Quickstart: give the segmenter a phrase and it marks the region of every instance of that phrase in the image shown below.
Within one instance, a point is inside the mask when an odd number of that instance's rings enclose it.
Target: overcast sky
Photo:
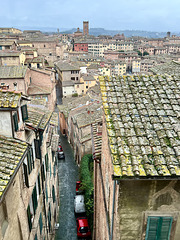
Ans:
[[[106,29],[117,30],[136,30],[161,31],[165,32],[169,31],[174,32],[180,32],[180,0],[107,0],[91,0],[87,1],[83,0],[30,0],[32,1],[24,0],[2,0],[0,10],[0,27],[17,27],[21,28],[22,26],[43,27],[53,27],[57,28],[61,31],[62,28],[75,28],[80,27],[82,30],[83,24],[83,20],[88,20],[91,28],[101,27]]]

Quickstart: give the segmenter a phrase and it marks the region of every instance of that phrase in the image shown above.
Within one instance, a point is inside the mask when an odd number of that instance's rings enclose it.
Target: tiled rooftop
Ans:
[[[48,122],[49,121],[52,114],[53,113],[44,109],[38,108],[36,108],[28,107],[28,119],[25,121],[27,125],[29,125],[35,128],[44,129],[46,126]]]
[[[27,70],[27,66],[1,66],[0,69],[0,78],[4,79],[15,78],[24,78]]]
[[[69,63],[60,61],[55,64],[60,70],[61,71],[71,71],[76,70],[80,71],[80,68],[76,66],[70,65]]]
[[[50,89],[50,88],[42,86],[38,86],[34,84],[30,84],[28,87],[28,91],[27,89],[28,95],[47,95],[51,94]]]
[[[180,62],[170,61],[172,62],[163,63],[165,64],[158,65],[150,69],[153,73],[158,74],[166,74],[164,73],[171,75],[176,74],[180,76]]]
[[[112,161],[114,169],[114,177],[160,177],[172,177],[180,176],[180,90],[180,79],[176,77],[161,76],[123,76],[115,78],[113,77],[99,77],[104,111]]]
[[[53,112],[53,113],[50,120],[50,124],[56,126],[58,126],[58,114],[55,112]]]
[[[2,195],[8,184],[14,172],[20,161],[28,146],[28,144],[19,140],[11,138],[8,138],[0,135],[0,200],[2,196]]]
[[[21,93],[18,93],[13,91],[9,91],[5,90],[6,91],[0,90],[0,108],[17,108],[18,106],[19,99],[21,98]]]

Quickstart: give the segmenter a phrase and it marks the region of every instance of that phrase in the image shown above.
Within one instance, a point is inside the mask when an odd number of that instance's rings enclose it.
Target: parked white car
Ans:
[[[74,198],[74,208],[75,214],[78,214],[85,213],[85,208],[84,199],[84,195],[76,195]]]

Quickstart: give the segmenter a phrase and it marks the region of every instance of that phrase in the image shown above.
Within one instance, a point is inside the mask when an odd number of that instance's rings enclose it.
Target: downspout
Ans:
[[[114,180],[113,193],[113,202],[112,211],[111,226],[111,233],[110,240],[113,240],[113,236],[114,222],[114,215],[115,201],[116,186],[116,180]]]

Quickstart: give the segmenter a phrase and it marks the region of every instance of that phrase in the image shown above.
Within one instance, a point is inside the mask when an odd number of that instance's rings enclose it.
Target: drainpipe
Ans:
[[[113,193],[113,201],[112,212],[111,227],[111,233],[110,240],[113,240],[113,235],[114,221],[114,215],[115,201],[116,186],[116,180],[114,180]]]

